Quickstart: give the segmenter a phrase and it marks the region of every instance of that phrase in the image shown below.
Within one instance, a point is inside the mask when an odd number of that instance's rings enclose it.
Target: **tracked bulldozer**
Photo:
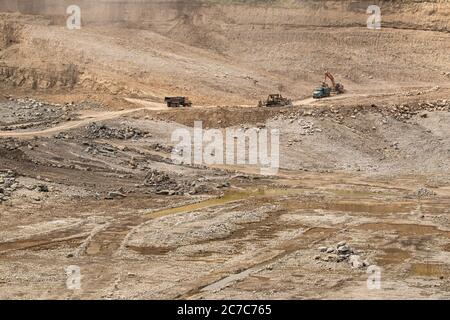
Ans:
[[[280,94],[270,94],[267,99],[268,100],[263,101],[259,101],[258,107],[275,107],[292,106],[292,100],[285,98]]]
[[[331,96],[332,93],[337,94],[341,94],[345,92],[344,87],[341,83],[336,83],[334,77],[329,71],[325,71],[325,78],[323,82],[322,83],[321,87],[315,89],[313,93],[313,98],[318,99],[319,99]],[[327,83],[327,77],[331,82],[331,88]]]

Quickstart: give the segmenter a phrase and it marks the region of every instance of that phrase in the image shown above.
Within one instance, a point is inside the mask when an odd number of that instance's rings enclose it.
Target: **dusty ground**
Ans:
[[[96,15],[89,11],[82,31],[70,32],[60,24],[61,17],[36,7],[20,9],[27,14],[0,13],[0,262],[0,299],[178,299],[225,298],[258,299],[450,298],[450,92],[448,4],[405,3],[399,7],[386,6],[386,28],[376,32],[365,29],[365,8],[330,1],[302,6],[285,1],[251,7],[239,3],[198,5],[169,0],[163,9],[154,4],[152,16],[135,17],[138,11],[128,10],[125,21],[94,22]],[[204,128],[258,128],[280,129],[280,171],[274,176],[261,176],[258,166],[206,166],[173,164],[171,133],[178,128],[192,128],[194,121],[203,121]],[[324,65],[348,88],[346,94],[317,101],[309,98],[314,87],[321,81]],[[256,108],[257,100],[277,90],[294,100],[293,108]],[[192,109],[170,110],[161,102],[165,94],[187,94],[195,101]],[[67,289],[66,267],[80,266],[81,290]],[[369,266],[381,267],[381,290],[369,290],[367,284]],[[0,3],[1,10],[15,10],[12,2]]]

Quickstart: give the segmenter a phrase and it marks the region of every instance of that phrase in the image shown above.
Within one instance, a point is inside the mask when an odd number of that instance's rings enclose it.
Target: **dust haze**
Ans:
[[[89,23],[102,23],[127,22],[141,22],[147,19],[151,19],[155,15],[155,11],[166,11],[169,18],[172,14],[179,17],[194,13],[202,4],[201,0],[184,1],[180,0],[167,0],[163,1],[149,0],[103,0],[99,1],[93,0],[84,0],[76,1],[64,0],[60,1],[56,0],[2,0],[0,3],[0,10],[13,12],[16,11],[24,14],[43,15],[54,17],[59,23],[66,15],[66,8],[74,4],[83,9],[83,21]]]

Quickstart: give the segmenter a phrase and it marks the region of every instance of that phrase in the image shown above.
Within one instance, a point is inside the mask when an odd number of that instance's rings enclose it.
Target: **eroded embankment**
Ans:
[[[156,0],[136,1],[131,0],[113,1],[103,1],[81,0],[76,3],[83,9],[83,19],[85,23],[120,22],[141,24],[158,22],[159,28],[168,28],[172,20],[187,24],[208,24],[219,18],[229,23],[262,25],[263,24],[309,26],[354,26],[361,22],[365,22],[368,16],[361,18],[360,13],[365,13],[368,7],[375,3],[371,1],[349,1],[309,0],[298,2],[282,0],[270,1],[264,0],[254,1],[247,3],[239,1],[201,0],[189,1],[177,0],[160,1]],[[404,1],[376,1],[376,5],[380,6],[384,24],[396,28],[409,28],[421,30],[449,31],[450,24],[447,17],[450,11],[449,4],[444,1],[419,1],[408,0]],[[0,0],[0,11],[49,16],[61,22],[66,15],[66,8],[74,3],[69,0]]]

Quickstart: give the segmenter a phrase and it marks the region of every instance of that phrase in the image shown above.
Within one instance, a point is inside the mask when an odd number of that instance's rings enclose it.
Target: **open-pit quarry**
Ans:
[[[0,0],[0,299],[450,299],[450,55],[450,3],[434,1],[377,1],[383,16],[381,29],[368,29],[366,8],[372,3],[364,1],[101,1],[78,0],[82,16],[81,29],[69,30],[66,25],[68,1],[22,1]],[[176,162],[173,155],[179,154],[174,132],[195,133],[195,124],[201,122],[203,129],[224,135],[229,130],[279,133],[277,170],[265,175],[257,163]],[[312,100],[312,92],[322,81],[325,68],[346,86],[344,94]],[[280,107],[258,107],[258,102],[274,92],[292,99],[292,105]],[[168,108],[163,99],[167,96],[189,96],[193,107]],[[247,142],[244,152],[249,158],[253,146]]]

